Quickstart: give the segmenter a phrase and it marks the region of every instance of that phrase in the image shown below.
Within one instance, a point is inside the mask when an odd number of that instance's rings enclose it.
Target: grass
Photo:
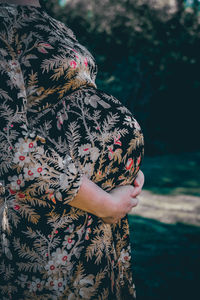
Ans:
[[[174,194],[172,195],[180,194],[184,194],[195,195],[200,196],[200,153],[183,153],[185,154],[174,155],[170,155],[155,157],[145,157],[143,162],[142,169],[145,174],[146,179],[144,188],[158,194]]]
[[[162,157],[150,158],[145,158],[143,168],[146,179],[145,191],[141,197],[141,203],[139,208],[134,210],[129,216],[132,249],[134,280],[136,284],[138,300],[194,300],[199,299],[200,259],[200,219],[198,215],[200,208],[199,186],[200,178],[199,166],[200,154],[183,154],[178,156],[172,155]]]

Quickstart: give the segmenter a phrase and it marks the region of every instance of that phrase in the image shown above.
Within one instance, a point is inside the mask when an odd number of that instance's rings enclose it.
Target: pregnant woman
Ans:
[[[37,0],[23,0],[11,1],[0,1],[0,155],[0,189],[1,193],[0,204],[1,227],[0,262],[0,299],[27,300],[59,300],[63,299],[76,300],[82,299],[101,300],[130,300],[136,298],[132,279],[128,221],[126,215],[137,203],[137,196],[140,192],[144,181],[142,173],[139,169],[143,155],[143,137],[140,127],[129,111],[115,98],[97,89],[95,83],[97,69],[92,55],[78,42],[70,29],[54,19],[41,9]]]

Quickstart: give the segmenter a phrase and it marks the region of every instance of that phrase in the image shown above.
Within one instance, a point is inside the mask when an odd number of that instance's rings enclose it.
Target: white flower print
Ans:
[[[67,251],[63,250],[62,250],[59,248],[57,248],[55,253],[54,251],[52,254],[53,261],[54,261],[56,266],[61,265],[66,265],[66,261],[67,261],[69,256]]]
[[[25,168],[23,169],[24,173],[24,178],[27,180],[33,180],[35,177],[35,175],[32,169],[30,168]]]
[[[65,284],[63,278],[57,278],[59,279],[55,280],[54,281],[53,289],[57,291],[62,292],[64,291]]]
[[[16,175],[12,177],[10,177],[9,175],[8,180],[11,181],[11,189],[14,190],[18,190],[25,185],[24,179],[21,173],[19,176],[16,176]]]
[[[25,164],[30,162],[30,158],[26,155],[28,154],[26,153],[17,152],[17,154],[16,152],[13,160],[14,163],[20,165],[18,166],[23,167],[24,165]]]
[[[126,265],[129,264],[131,257],[130,258],[130,253],[126,251],[125,250],[124,248],[121,252],[120,256],[119,261]]]
[[[83,157],[84,156],[90,153],[91,145],[92,144],[86,144],[82,145],[82,146],[78,148],[79,156]]]
[[[64,240],[63,245],[65,245],[68,250],[71,249],[75,242],[75,240],[73,240],[73,237],[75,236],[72,236],[68,237],[70,236],[65,236],[65,242]]]
[[[47,280],[46,286],[47,286],[51,289],[53,289],[54,285],[54,279],[52,277],[48,277],[48,282]]]
[[[45,167],[46,167],[45,165],[37,164],[32,168],[32,171],[34,175],[32,176],[37,177],[38,177],[42,175],[42,176],[46,174],[47,170]]]
[[[22,152],[27,153],[27,152],[31,152],[35,151],[35,148],[37,144],[36,145],[36,141],[28,139],[28,140],[23,142],[21,145]]]
[[[0,274],[1,287],[0,299],[14,298],[27,299],[47,299],[56,300],[63,298],[74,300],[98,298],[103,294],[108,298],[119,298],[126,287],[127,299],[132,299],[132,276],[128,256],[131,252],[127,249],[128,237],[128,222],[126,217],[116,230],[112,230],[91,215],[71,207],[70,202],[77,193],[81,185],[81,178],[84,172],[101,187],[110,190],[121,184],[129,183],[133,178],[138,166],[140,153],[142,158],[142,137],[139,131],[136,135],[138,142],[129,144],[134,138],[136,124],[132,123],[134,119],[129,111],[124,108],[117,99],[97,89],[94,83],[97,71],[95,63],[88,51],[73,38],[68,28],[63,25],[61,31],[56,20],[36,8],[22,7],[16,11],[16,17],[11,13],[7,14],[7,5],[0,6],[4,10],[0,32],[4,37],[8,47],[2,50],[0,80],[4,83],[1,94],[0,125],[3,134],[0,149],[3,159],[0,165],[0,172],[5,180],[5,187],[8,192],[7,204],[4,209],[5,228],[11,232],[2,239],[4,247],[0,273],[6,270],[6,274]],[[12,42],[13,26],[20,29],[14,42]],[[102,239],[105,244],[100,254],[96,251]],[[13,45],[19,60],[12,60]],[[115,287],[112,294],[111,287],[115,279]],[[124,248],[122,255],[119,262],[120,253]],[[8,278],[12,285],[8,286]],[[56,104],[55,99],[61,99]],[[10,222],[6,223],[8,215]],[[104,281],[110,284],[104,286]],[[19,258],[17,263],[13,260]],[[27,30],[23,30],[24,25]]]
[[[33,276],[33,280],[34,281],[30,282],[29,289],[31,292],[42,291],[42,290],[44,286],[44,281],[39,280],[41,279],[35,278]]]
[[[45,267],[45,268],[47,271],[48,275],[51,275],[57,272],[58,270],[57,271],[57,266],[54,260],[50,260]]]

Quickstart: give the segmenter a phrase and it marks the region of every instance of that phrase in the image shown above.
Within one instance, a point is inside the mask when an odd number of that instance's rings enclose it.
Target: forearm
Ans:
[[[110,194],[106,192],[86,177],[84,175],[82,183],[77,195],[74,198],[69,204],[70,205],[74,207],[78,208],[93,214],[101,218],[108,217],[112,214],[112,210],[114,210],[114,204],[112,198]]]

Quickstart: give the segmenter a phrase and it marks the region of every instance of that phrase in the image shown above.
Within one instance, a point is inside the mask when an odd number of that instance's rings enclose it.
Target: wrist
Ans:
[[[114,216],[117,210],[117,204],[114,200],[112,195],[106,192],[104,192],[105,194],[101,202],[102,203],[101,208],[102,208],[100,212],[99,210],[99,217],[102,218],[109,218]]]

